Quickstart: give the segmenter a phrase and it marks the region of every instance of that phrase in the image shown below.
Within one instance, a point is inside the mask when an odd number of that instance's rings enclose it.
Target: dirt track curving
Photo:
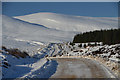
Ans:
[[[89,59],[81,58],[53,58],[54,61],[55,59],[58,63],[58,65],[57,70],[55,74],[50,77],[52,78],[113,78],[113,77],[107,69],[106,69],[100,64],[95,61]]]

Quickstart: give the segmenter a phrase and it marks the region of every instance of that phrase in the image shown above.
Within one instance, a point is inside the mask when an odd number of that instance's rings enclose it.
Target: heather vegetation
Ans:
[[[25,51],[21,51],[17,48],[12,48],[8,49],[4,46],[2,46],[2,50],[7,52],[7,54],[10,54],[16,57],[17,58],[21,58],[19,57],[23,58],[27,58],[25,57],[29,56],[27,52]]]

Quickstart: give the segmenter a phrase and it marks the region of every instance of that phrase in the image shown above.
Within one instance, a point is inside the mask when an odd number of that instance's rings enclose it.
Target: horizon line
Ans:
[[[58,14],[71,16],[82,17],[97,17],[106,18],[110,17],[108,18],[118,18],[118,16],[113,16],[115,17],[111,16],[82,16],[78,15],[66,14],[61,13],[49,12],[37,12],[28,14],[22,15],[19,16],[24,16],[29,15],[41,13],[42,14],[46,13],[51,14]],[[10,16],[13,17],[20,17],[18,16]],[[1,14],[4,15],[6,14]]]

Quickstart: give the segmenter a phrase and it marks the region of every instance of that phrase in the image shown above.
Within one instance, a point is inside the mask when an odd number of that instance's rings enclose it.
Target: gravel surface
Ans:
[[[58,63],[58,65],[57,70],[55,74],[50,77],[53,78],[111,78],[111,76],[108,70],[107,72],[104,67],[100,64],[95,61],[89,59],[81,58],[55,58],[52,60],[56,60]]]

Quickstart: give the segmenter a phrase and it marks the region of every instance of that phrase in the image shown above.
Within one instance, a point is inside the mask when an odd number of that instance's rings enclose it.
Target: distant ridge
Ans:
[[[80,16],[76,16],[68,15],[53,13],[43,12],[41,13],[37,13],[21,16],[15,16],[14,18],[22,20],[28,22],[38,24],[43,25],[49,28],[60,30],[65,31],[73,31],[82,32],[91,31],[105,29],[109,29],[114,28],[112,29],[118,28],[118,19],[117,17],[113,18],[115,17],[92,17]]]

